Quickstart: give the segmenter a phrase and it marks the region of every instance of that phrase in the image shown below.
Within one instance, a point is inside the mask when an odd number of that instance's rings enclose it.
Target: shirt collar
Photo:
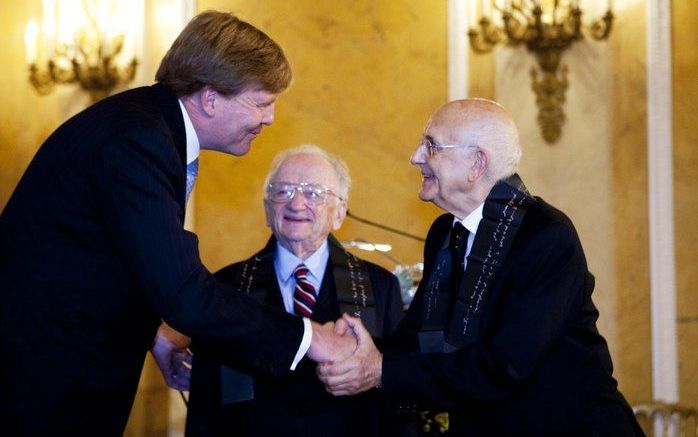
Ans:
[[[319,248],[307,259],[303,260],[284,247],[277,241],[276,262],[277,272],[285,283],[292,275],[295,269],[299,264],[304,263],[318,283],[322,280],[329,256],[329,247],[326,239]]]
[[[185,125],[186,143],[186,156],[187,164],[189,164],[198,158],[200,149],[200,144],[195,129],[186,109],[181,99],[178,99],[179,104],[181,109]]]
[[[484,201],[474,210],[463,219],[462,220],[454,216],[453,224],[459,222],[469,231],[471,235],[475,235],[479,226],[479,224],[483,216]]]

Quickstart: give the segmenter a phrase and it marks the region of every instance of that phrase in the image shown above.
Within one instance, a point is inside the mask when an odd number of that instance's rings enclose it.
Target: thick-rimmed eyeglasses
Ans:
[[[432,157],[442,150],[444,149],[463,148],[478,148],[474,145],[452,144],[439,144],[434,142],[428,138],[424,138],[419,145],[419,147],[425,147],[428,157]]]
[[[267,198],[274,202],[281,203],[285,203],[292,200],[296,192],[301,193],[305,204],[309,206],[316,206],[325,204],[329,195],[336,196],[340,201],[344,199],[323,185],[303,182],[299,183],[281,182],[273,182],[268,184],[267,189]]]

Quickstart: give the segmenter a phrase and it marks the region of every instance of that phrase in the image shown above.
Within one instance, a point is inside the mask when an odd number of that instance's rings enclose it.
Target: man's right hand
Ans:
[[[319,363],[332,362],[340,361],[352,355],[356,349],[357,345],[356,338],[351,334],[351,330],[347,330],[342,327],[335,331],[335,326],[334,322],[328,322],[323,325],[312,321],[312,337],[311,344],[306,354],[311,359]]]
[[[339,325],[343,321],[357,337],[358,347],[352,356],[340,362],[330,363],[322,363],[317,366],[317,375],[325,385],[328,392],[336,396],[351,395],[363,392],[379,386],[382,379],[382,355],[376,347],[369,332],[362,323],[360,319],[344,314],[342,318],[335,323]],[[341,331],[347,328],[341,326]]]

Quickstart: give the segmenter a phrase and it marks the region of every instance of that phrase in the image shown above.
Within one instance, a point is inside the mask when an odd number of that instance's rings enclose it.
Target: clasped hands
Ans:
[[[336,396],[351,395],[368,390],[380,384],[382,371],[382,355],[375,346],[370,334],[360,319],[345,314],[335,322],[329,322],[322,325],[312,321],[312,341],[307,353],[308,358],[318,362],[317,375],[325,385],[328,392]],[[191,342],[190,338],[173,329],[163,322],[160,327],[151,348],[151,352],[163,375],[168,386],[176,390],[185,391],[189,389],[191,370],[192,356],[187,347]]]
[[[337,340],[338,345],[328,356],[318,357],[324,359],[315,359],[309,349],[309,357],[318,361],[317,372],[318,377],[325,385],[327,391],[336,396],[351,395],[363,392],[380,385],[382,373],[382,355],[375,345],[370,334],[359,318],[351,317],[345,313],[342,317],[335,322],[322,325],[322,332],[318,335],[325,335],[327,329],[332,328],[332,337]],[[316,335],[315,328],[312,335]]]

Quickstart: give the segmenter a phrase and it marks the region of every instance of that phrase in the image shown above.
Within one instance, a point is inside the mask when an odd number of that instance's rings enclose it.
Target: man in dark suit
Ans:
[[[103,100],[62,124],[40,147],[0,217],[0,348],[6,356],[0,369],[0,420],[4,435],[120,435],[125,427],[146,352],[151,346],[161,318],[180,331],[214,344],[254,369],[278,376],[293,368],[304,355],[319,361],[352,351],[356,344],[332,334],[332,328],[267,307],[218,283],[199,260],[196,235],[183,230],[185,202],[194,180],[199,148],[237,155],[247,154],[252,140],[273,121],[275,99],[291,82],[291,70],[281,48],[263,32],[229,14],[211,11],[195,16],[174,43],[163,60],[156,77],[158,84],[128,91]],[[159,337],[156,346],[168,341]]]
[[[449,412],[450,431],[458,435],[605,436],[625,436],[642,434],[612,375],[612,364],[606,343],[595,327],[598,312],[591,300],[594,280],[587,267],[580,242],[570,219],[540,198],[531,196],[515,172],[521,155],[517,129],[508,113],[495,102],[476,98],[448,103],[434,113],[411,160],[421,171],[423,179],[419,197],[449,212],[436,220],[428,233],[424,254],[425,264],[424,278],[394,341],[387,341],[383,354],[376,350],[360,321],[345,316],[345,320],[358,336],[359,346],[354,356],[334,365],[320,365],[319,373],[331,392],[337,395],[356,393],[380,383],[387,402],[403,411],[430,409]]]
[[[333,322],[344,312],[359,315],[375,337],[383,337],[393,332],[403,314],[398,281],[391,273],[376,265],[362,260],[345,251],[331,233],[340,227],[345,217],[350,183],[348,169],[340,159],[314,146],[303,146],[278,155],[266,180],[264,204],[268,223],[274,233],[265,248],[247,260],[230,265],[215,274],[218,280],[232,286],[233,293],[247,294],[258,302],[322,323]],[[296,371],[279,377],[267,377],[251,371],[243,362],[230,368],[219,361],[216,349],[198,348],[194,338],[194,357],[186,428],[187,436],[246,435],[296,435],[301,436],[383,435],[387,425],[385,415],[379,413],[375,390],[354,397],[337,398],[329,395],[315,373],[315,363],[303,359]],[[304,275],[298,278],[295,273],[300,268]]]

